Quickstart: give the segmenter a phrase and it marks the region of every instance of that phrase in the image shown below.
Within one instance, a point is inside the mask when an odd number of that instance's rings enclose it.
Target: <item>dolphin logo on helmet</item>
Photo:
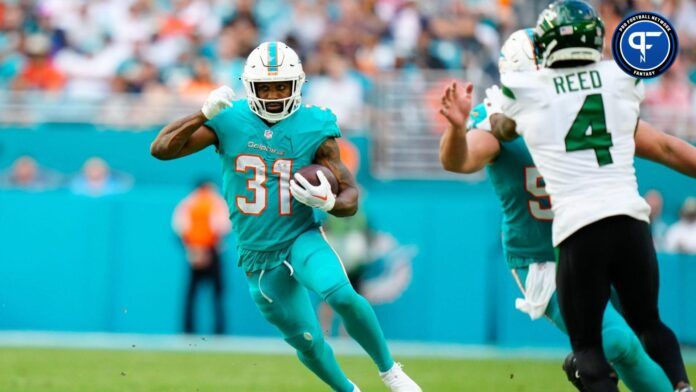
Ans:
[[[504,74],[510,72],[517,72],[537,70],[538,65],[533,38],[533,29],[527,28],[518,30],[511,34],[502,46],[498,62],[498,66],[500,74]]]
[[[300,59],[296,52],[285,44],[277,41],[263,42],[251,52],[247,58],[241,78],[246,92],[248,104],[251,110],[263,119],[273,123],[283,120],[295,112],[301,105],[301,90],[305,80],[305,76]],[[255,83],[283,82],[292,82],[291,94],[288,98],[270,100],[259,98],[255,87]],[[277,112],[269,112],[266,105],[272,102],[281,102],[281,110]]]

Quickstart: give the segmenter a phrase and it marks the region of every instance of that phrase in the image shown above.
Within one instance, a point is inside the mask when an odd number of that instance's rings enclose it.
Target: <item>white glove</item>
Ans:
[[[299,173],[294,173],[294,180],[290,180],[290,187],[291,193],[295,199],[304,204],[311,207],[320,209],[324,211],[329,211],[333,209],[336,197],[332,192],[330,184],[321,170],[316,172],[320,183],[318,186],[311,185],[308,180]]]
[[[493,114],[502,113],[502,104],[504,97],[501,89],[497,85],[493,85],[493,86],[486,89],[486,97],[484,100],[484,104],[486,108],[488,118]]]
[[[226,108],[232,106],[232,100],[236,97],[234,92],[229,86],[222,86],[210,92],[201,110],[207,119],[211,119],[214,117]]]

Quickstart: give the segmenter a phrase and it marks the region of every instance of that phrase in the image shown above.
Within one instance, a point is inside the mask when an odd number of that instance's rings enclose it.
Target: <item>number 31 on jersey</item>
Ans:
[[[235,202],[238,209],[243,213],[249,215],[261,215],[266,208],[268,201],[268,189],[266,185],[268,175],[266,162],[259,155],[252,155],[244,154],[238,156],[235,162],[235,171],[247,173],[246,172],[253,169],[253,177],[247,180],[247,189],[253,192],[253,197],[237,196]],[[278,190],[279,188],[278,200],[279,206],[278,210],[280,216],[287,216],[292,214],[291,194],[289,187],[289,183],[292,170],[292,160],[286,159],[276,159],[272,165],[271,174],[278,176]]]

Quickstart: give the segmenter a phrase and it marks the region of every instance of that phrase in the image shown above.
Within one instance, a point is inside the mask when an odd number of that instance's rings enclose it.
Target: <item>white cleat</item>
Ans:
[[[353,392],[361,392],[361,391],[358,386],[351,381],[349,380],[353,386],[354,387]]]
[[[399,363],[394,363],[393,367],[386,372],[380,372],[380,375],[385,385],[393,392],[422,392],[422,390],[402,369],[402,365]]]

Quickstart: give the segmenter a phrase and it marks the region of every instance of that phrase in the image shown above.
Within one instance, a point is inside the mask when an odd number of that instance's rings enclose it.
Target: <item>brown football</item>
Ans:
[[[300,168],[297,172],[299,173],[308,180],[310,184],[315,185],[319,185],[320,182],[316,174],[318,170],[321,170],[330,184],[332,192],[337,195],[338,189],[338,182],[331,170],[326,167],[322,165],[316,164],[311,164]]]

